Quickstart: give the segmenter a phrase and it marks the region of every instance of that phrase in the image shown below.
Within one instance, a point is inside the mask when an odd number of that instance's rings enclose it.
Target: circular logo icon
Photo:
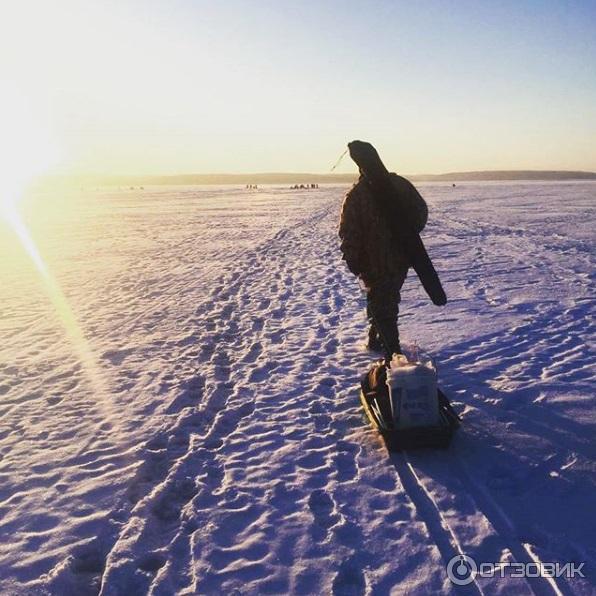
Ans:
[[[447,574],[451,582],[457,585],[467,585],[474,581],[478,570],[475,560],[466,555],[456,555],[447,563]]]

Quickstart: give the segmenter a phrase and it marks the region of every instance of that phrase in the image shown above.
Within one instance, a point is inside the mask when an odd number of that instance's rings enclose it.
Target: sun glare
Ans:
[[[5,216],[11,213],[28,185],[38,176],[46,172],[58,162],[59,154],[58,145],[52,138],[50,127],[37,116],[25,97],[13,92],[2,90],[2,111],[0,115],[0,129],[2,133],[0,140],[0,162],[2,166],[0,182],[0,207]]]

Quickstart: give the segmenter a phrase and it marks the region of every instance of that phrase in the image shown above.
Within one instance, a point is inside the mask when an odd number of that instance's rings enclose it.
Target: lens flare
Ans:
[[[41,276],[45,290],[75,350],[76,354],[82,365],[95,395],[103,395],[106,389],[97,360],[88,343],[75,314],[61,288],[49,271],[41,256],[37,247],[26,226],[22,221],[16,208],[5,211],[5,216],[16,235]]]
[[[0,162],[3,167],[0,180],[0,216],[9,224],[40,275],[45,289],[63,325],[95,394],[104,394],[105,384],[100,373],[100,368],[77,319],[62,290],[45,263],[34,240],[21,217],[18,204],[27,187],[33,180],[58,162],[59,151],[45,123],[35,118],[35,113],[27,103],[27,98],[19,95],[12,90],[0,90],[5,110],[0,115],[0,127],[2,134],[0,141]]]

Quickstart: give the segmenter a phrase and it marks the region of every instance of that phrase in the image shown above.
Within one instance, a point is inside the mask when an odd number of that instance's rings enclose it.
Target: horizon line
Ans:
[[[246,171],[235,172],[231,171],[219,172],[195,172],[159,173],[138,173],[132,172],[120,173],[92,172],[88,171],[82,172],[48,172],[39,177],[117,177],[130,176],[139,177],[143,176],[156,177],[199,176],[236,176],[259,175],[301,175],[324,176],[357,176],[359,172],[308,171],[270,170],[244,172]],[[505,169],[494,169],[454,170],[435,173],[428,172],[418,173],[411,173],[403,176],[441,176],[457,174],[488,173],[518,173],[522,172],[535,173],[553,172],[560,173],[571,173],[596,174],[596,170],[580,169],[536,168],[529,168]]]
[[[66,182],[69,180],[83,182],[108,182],[124,184],[145,180],[163,184],[168,182],[189,183],[202,181],[211,182],[218,180],[240,183],[253,183],[261,181],[261,183],[298,183],[324,181],[350,182],[358,179],[359,173],[316,172],[270,172],[212,173],[143,174],[60,173],[49,173],[37,177],[36,183]],[[437,174],[407,174],[402,177],[415,181],[494,180],[515,179],[513,180],[596,179],[596,172],[587,170],[519,169],[501,169],[497,170],[476,170],[444,172]]]

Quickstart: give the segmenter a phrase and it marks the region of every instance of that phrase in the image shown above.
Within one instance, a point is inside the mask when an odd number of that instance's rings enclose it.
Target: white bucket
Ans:
[[[390,368],[387,372],[387,382],[390,392],[391,405],[394,421],[398,429],[438,425],[440,420],[438,398],[436,369],[431,360],[423,361],[409,361],[405,355],[399,354],[394,354]]]

